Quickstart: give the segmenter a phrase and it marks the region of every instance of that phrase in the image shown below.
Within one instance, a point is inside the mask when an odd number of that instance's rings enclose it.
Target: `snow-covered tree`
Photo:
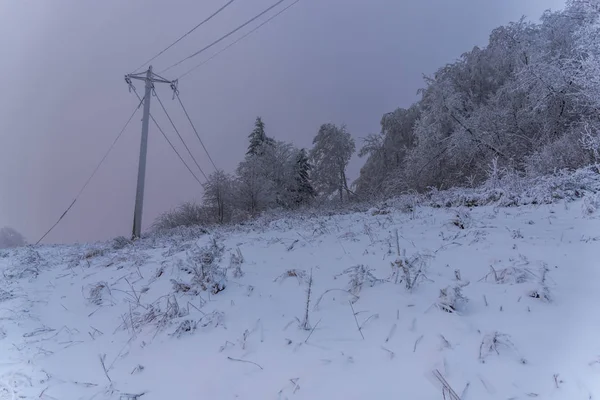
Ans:
[[[308,155],[306,149],[302,148],[297,153],[294,161],[294,176],[293,197],[293,201],[296,206],[309,205],[316,195],[316,193],[311,181],[311,173],[312,167],[310,164]]]
[[[275,197],[272,181],[267,178],[264,169],[263,160],[257,156],[248,156],[238,165],[237,172],[237,177],[235,187],[235,196],[237,206],[251,216],[254,216],[263,211],[275,203]]]
[[[259,162],[265,178],[271,182],[275,204],[280,207],[288,208],[292,205],[291,192],[294,185],[294,157],[296,150],[291,144],[281,141],[275,141],[273,140],[271,144],[264,147],[264,151]]]
[[[359,178],[355,182],[357,194],[363,197],[385,197],[401,191],[405,188],[405,158],[409,151],[415,146],[414,126],[420,115],[419,108],[416,104],[407,109],[399,108],[392,112],[384,114],[381,120],[381,133],[368,135],[363,141],[363,146],[358,153],[359,157],[367,157]]]
[[[420,91],[421,98],[411,109],[411,113],[404,111],[387,114],[382,119],[382,136],[369,136],[360,155],[369,156],[355,185],[358,193],[381,193],[387,196],[409,189],[424,190],[430,187],[444,188],[481,183],[487,179],[487,167],[494,159],[500,167],[519,173],[546,174],[557,168],[575,168],[588,164],[593,156],[593,135],[600,130],[600,2],[596,0],[568,0],[565,10],[557,12],[546,11],[538,24],[523,19],[492,30],[487,47],[476,47],[465,53],[455,62],[439,69],[430,77],[425,78],[426,87]],[[399,122],[401,135],[389,135],[384,132],[383,121]]]
[[[208,208],[215,217],[216,221],[221,224],[230,220],[233,207],[234,194],[233,192],[234,186],[233,184],[234,178],[228,174],[221,170],[217,170],[209,176],[207,182],[203,184],[204,189],[203,200],[205,207]]]
[[[313,141],[313,148],[310,153],[310,159],[314,167],[313,178],[317,191],[324,195],[331,195],[337,191],[340,198],[340,202],[343,202],[345,191],[349,199],[351,191],[349,189],[346,174],[346,168],[351,158],[355,151],[355,144],[354,140],[344,125],[340,127],[330,123],[322,125],[319,130]]]
[[[273,145],[274,143],[273,139],[267,136],[265,130],[265,125],[261,117],[257,117],[255,122],[255,126],[254,130],[250,133],[249,138],[250,141],[247,153],[247,155],[262,155],[264,151],[264,146],[269,145]]]
[[[4,227],[0,229],[0,249],[12,248],[16,247],[25,246],[26,242],[25,238],[19,232],[14,229],[10,227]]]

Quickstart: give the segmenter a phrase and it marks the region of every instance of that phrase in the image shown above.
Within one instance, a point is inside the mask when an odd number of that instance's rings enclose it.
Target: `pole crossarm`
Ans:
[[[167,84],[171,84],[176,83],[176,80],[169,80],[158,75],[152,72],[149,78],[147,75],[147,71],[144,72],[139,74],[129,74],[125,75],[125,80],[128,84],[130,83],[132,79],[138,80],[145,81],[149,79],[153,82],[163,83]]]

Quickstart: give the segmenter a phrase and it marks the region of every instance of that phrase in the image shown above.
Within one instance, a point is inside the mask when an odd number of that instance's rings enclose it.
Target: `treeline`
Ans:
[[[353,200],[365,201],[389,198],[406,192],[480,185],[492,176],[497,179],[500,174],[539,176],[566,169],[573,169],[593,163],[600,166],[600,2],[596,0],[570,0],[562,12],[545,12],[537,24],[524,19],[493,30],[486,48],[474,48],[425,79],[426,87],[419,91],[421,99],[408,108],[399,108],[382,116],[380,134],[371,134],[364,139],[358,155],[367,159],[358,178],[351,186],[347,181],[346,168],[355,150],[355,142],[345,126],[323,124],[314,138],[312,150],[298,149],[267,135],[264,122],[258,117],[250,135],[247,154],[232,175],[219,170],[208,177],[201,205],[189,203],[158,217],[156,227],[237,222],[253,217],[266,210],[274,208],[293,209],[320,205],[326,201],[346,203]]]
[[[278,208],[287,210],[313,206],[316,201],[326,201],[333,198],[342,203],[349,201],[353,195],[348,183],[346,175],[347,165],[355,151],[355,141],[345,127],[332,124],[322,125],[313,140],[313,146],[311,150],[295,148],[292,144],[277,140],[267,135],[265,125],[261,117],[257,117],[253,131],[249,135],[249,144],[245,158],[239,163],[234,175],[220,170],[213,172],[205,183],[202,204],[186,203],[158,217],[153,226],[157,229],[165,229],[181,226],[221,224],[242,221],[252,218],[269,209]]]
[[[400,108],[381,117],[381,134],[368,136],[359,152],[366,162],[355,185],[357,194],[363,197],[390,197],[409,190],[423,191],[430,187],[441,189],[460,186],[477,186],[488,178],[490,167],[519,174],[540,175],[551,173],[558,169],[574,169],[594,162],[598,156],[600,124],[600,3],[596,0],[570,0],[562,12],[545,12],[537,24],[522,20],[496,29],[490,34],[488,46],[482,49],[477,47],[462,55],[458,61],[440,68],[433,76],[425,78],[426,87],[420,91],[420,100],[408,108]]]

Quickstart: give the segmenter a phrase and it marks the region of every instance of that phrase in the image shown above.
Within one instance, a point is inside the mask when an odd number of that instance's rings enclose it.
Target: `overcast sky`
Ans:
[[[302,0],[284,14],[180,81],[181,96],[218,167],[232,172],[244,154],[255,117],[263,116],[269,136],[308,147],[322,122],[345,123],[356,139],[378,131],[381,114],[416,101],[416,90],[423,86],[422,73],[431,73],[476,45],[485,46],[490,30],[524,15],[536,21],[545,9],[562,9],[564,0]],[[36,0],[1,0],[0,5],[0,88],[0,226],[11,225],[33,242],[56,221],[75,196],[135,107],[136,99],[128,91],[123,77],[226,2],[226,0]],[[141,123],[138,115],[69,214],[45,241],[49,243],[87,241],[131,234]],[[152,125],[149,142],[144,219],[146,228],[159,213],[188,200],[201,199],[201,189]],[[276,0],[236,0],[229,8],[153,62],[155,70],[161,70],[211,42],[269,6]],[[211,172],[210,164],[165,85],[158,85],[158,92],[205,171]],[[174,78],[228,44],[229,40],[164,75]],[[151,109],[176,144],[176,139],[155,99]],[[356,179],[361,162],[353,161],[349,176]]]

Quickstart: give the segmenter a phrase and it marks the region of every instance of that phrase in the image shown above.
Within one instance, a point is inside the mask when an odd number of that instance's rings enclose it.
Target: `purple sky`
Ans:
[[[563,8],[564,0],[412,0],[302,0],[290,10],[180,81],[181,97],[218,167],[232,171],[245,152],[248,134],[257,115],[263,116],[269,136],[308,147],[322,122],[345,123],[357,139],[378,130],[381,114],[416,101],[416,90],[423,86],[421,73],[430,73],[477,45],[485,45],[491,29],[525,15],[536,21],[546,8]],[[222,0],[113,0],[91,1],[69,0],[3,0],[0,4],[0,35],[2,90],[0,104],[0,226],[10,225],[34,242],[52,225],[73,199],[132,111],[137,101],[127,90],[123,77],[226,2]],[[129,234],[131,230],[141,124],[138,115],[70,213],[45,241],[49,243],[87,241]],[[152,125],[149,142],[144,219],[146,228],[157,214],[187,200],[201,199],[201,189]],[[199,49],[269,6],[276,0],[237,0],[227,9],[152,63],[158,71]],[[211,171],[211,166],[167,88],[159,85],[158,92],[205,171]],[[165,74],[173,79],[243,34],[244,30],[210,51]],[[173,141],[177,140],[155,100],[151,110]],[[348,176],[356,179],[361,162],[354,161]]]

